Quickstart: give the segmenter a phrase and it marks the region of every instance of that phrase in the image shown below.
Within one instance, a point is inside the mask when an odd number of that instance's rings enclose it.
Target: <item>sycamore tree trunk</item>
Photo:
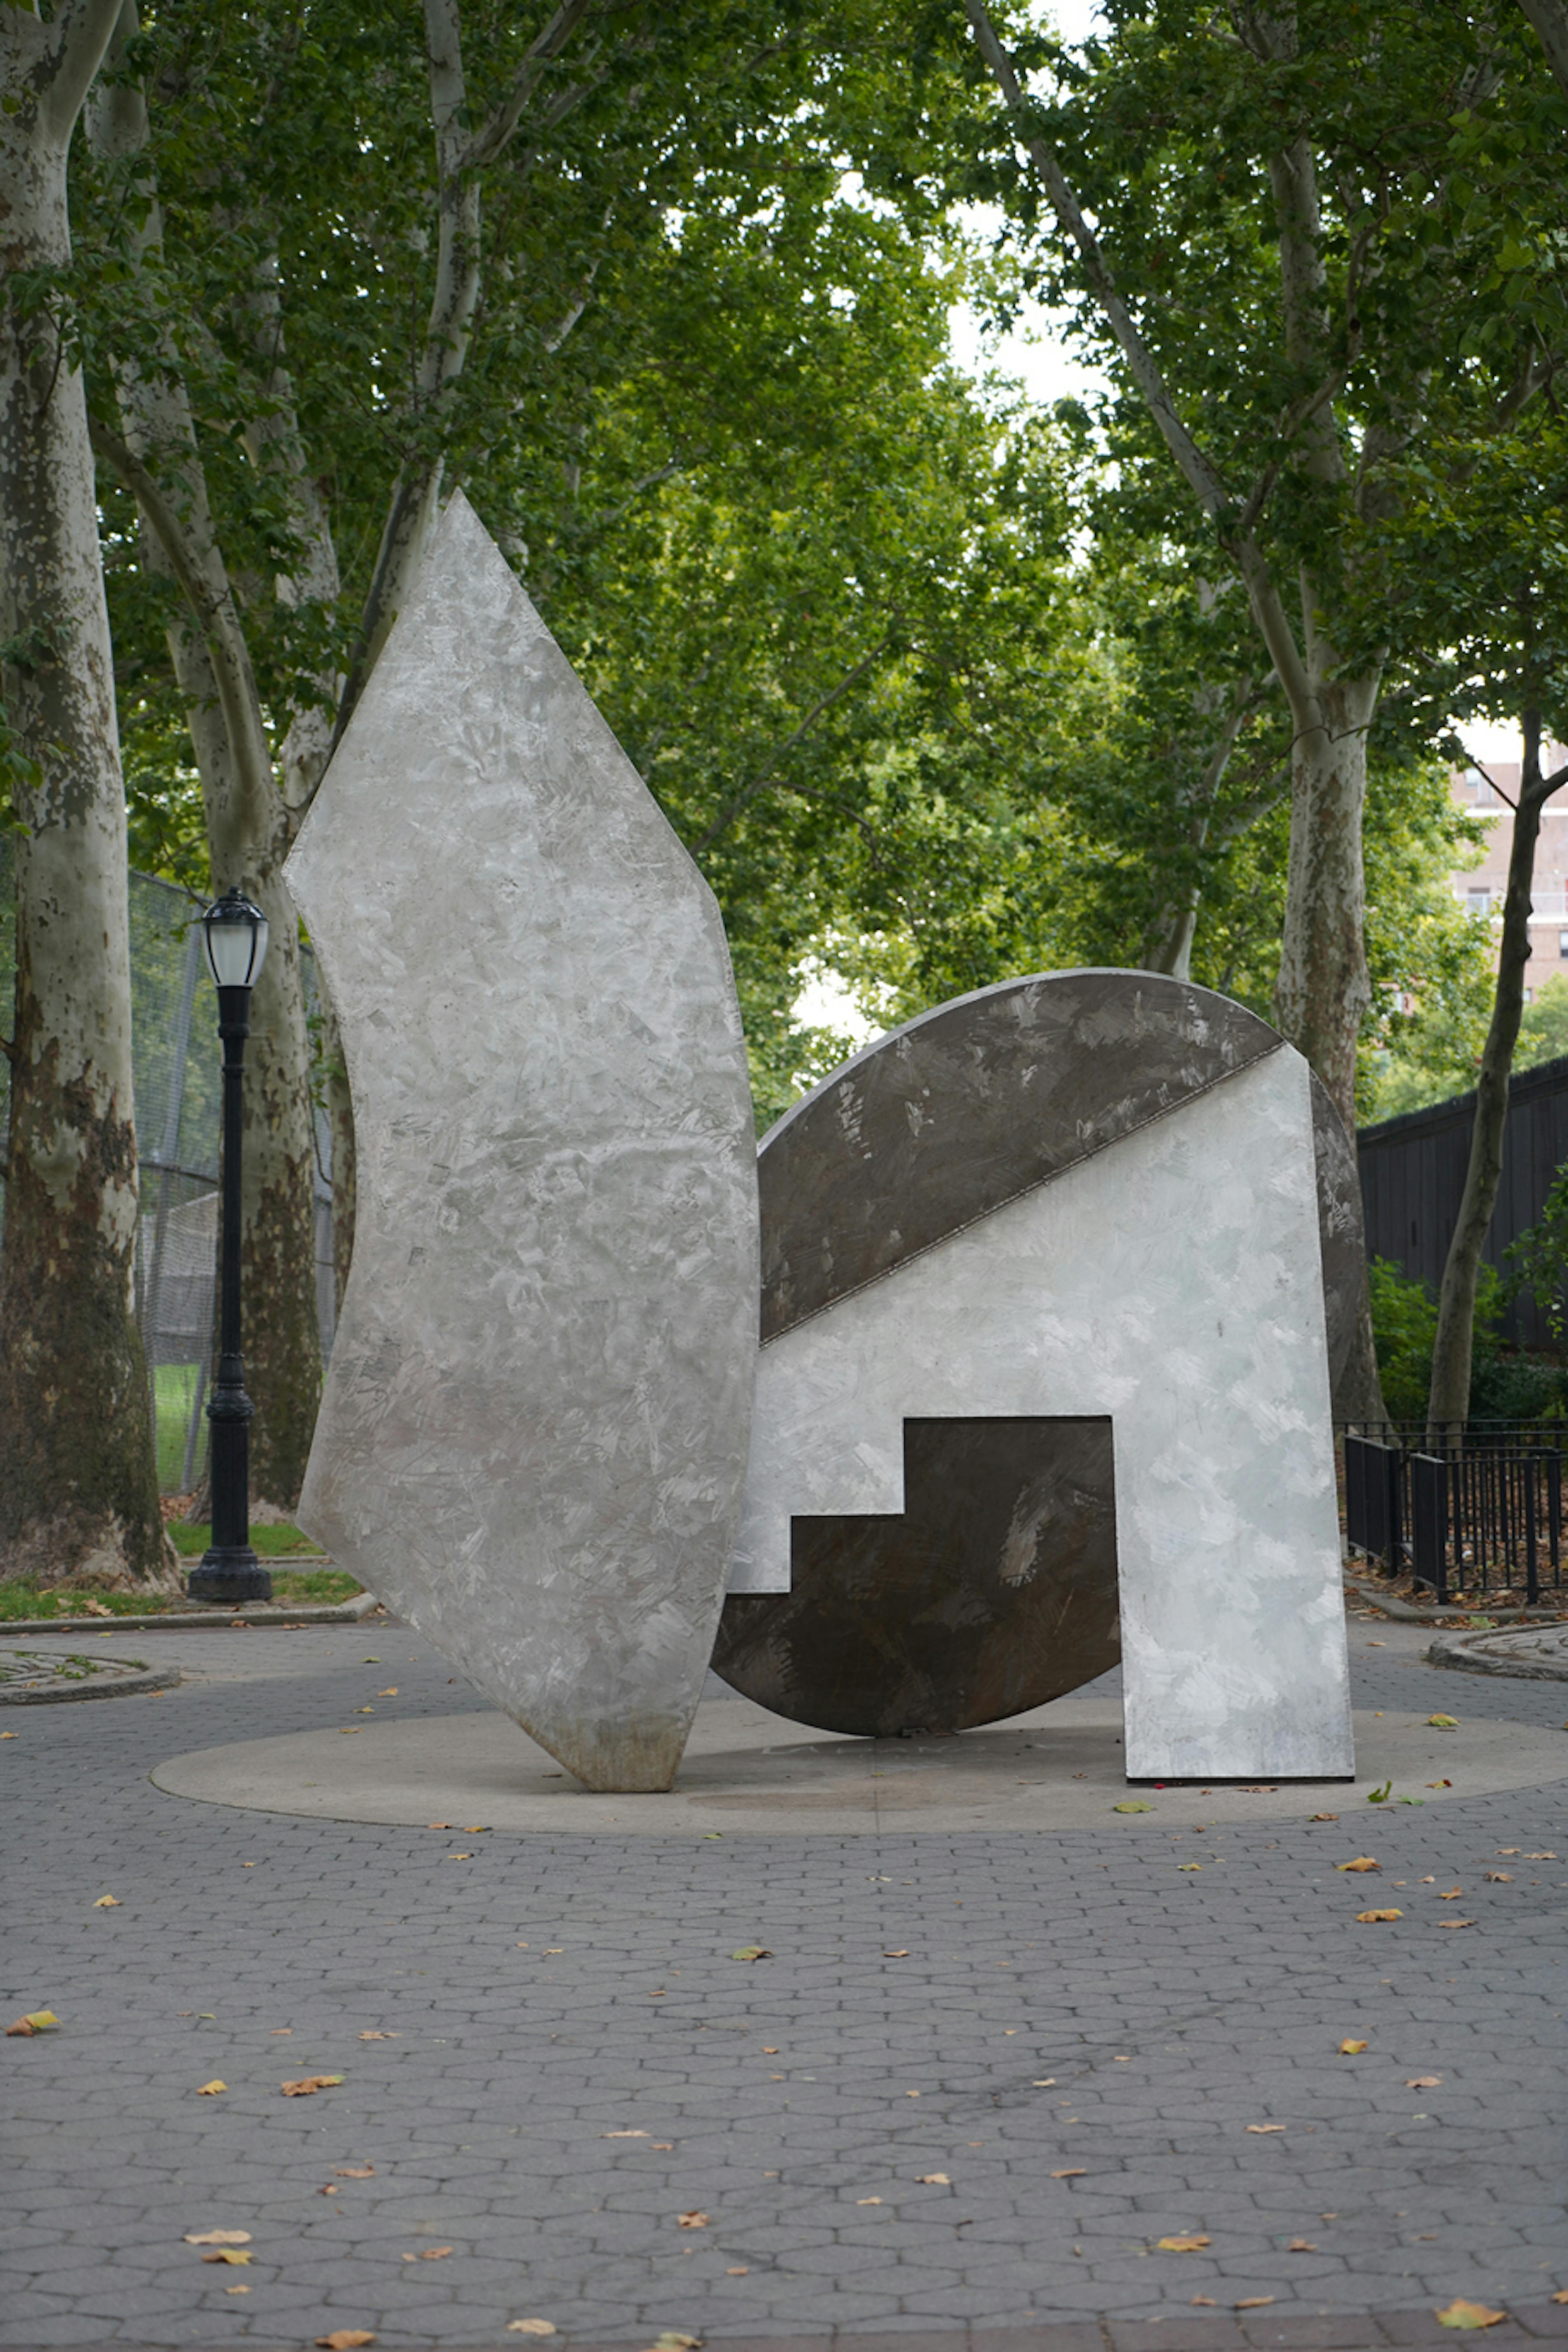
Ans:
[[[51,1580],[68,1574],[110,1583],[166,1573],[145,1364],[132,1310],[138,1197],[132,1093],[126,832],[112,675],[84,391],[48,304],[28,312],[12,291],[0,310],[0,641],[16,818],[16,969],[5,1224],[0,1252],[0,1574]],[[66,163],[73,128],[114,26],[115,0],[68,0],[47,23],[14,5],[0,11],[0,237],[10,283],[61,273],[69,262]]]
[[[1538,711],[1525,712],[1521,788],[1513,832],[1494,1006],[1480,1061],[1466,1180],[1441,1284],[1428,1409],[1428,1442],[1436,1445],[1458,1439],[1468,1417],[1472,1365],[1474,1319],[1480,1264],[1503,1173],[1510,1079],[1524,1003],[1524,972],[1531,951],[1529,930],[1534,864],[1542,809],[1551,794],[1568,780],[1568,769],[1542,779],[1540,762],[1541,719]]]
[[[122,366],[118,376],[121,436],[97,425],[96,446],[137,495],[150,563],[173,572],[185,593],[185,606],[169,630],[169,652],[184,703],[204,797],[212,887],[218,894],[237,885],[268,916],[269,951],[253,997],[246,1062],[241,1255],[247,1384],[256,1412],[250,1426],[250,1483],[254,1501],[289,1511],[297,1501],[312,1436],[321,1378],[314,1261],[314,1143],[309,1040],[297,920],[280,875],[292,831],[279,790],[240,614],[215,530],[190,404],[172,347],[156,373]],[[149,131],[142,91],[124,82],[99,92],[90,119],[94,146],[104,159],[139,174],[145,210],[137,242],[138,257],[157,253],[163,236],[156,192],[139,171]],[[132,0],[121,8],[116,47],[138,29]]]
[[[1301,576],[1299,636],[1258,530],[1270,472],[1249,497],[1237,493],[1186,424],[1157,360],[1118,289],[1113,269],[1054,148],[1034,127],[1014,63],[997,36],[984,0],[964,0],[978,49],[1016,123],[1016,134],[1082,271],[1083,279],[1182,478],[1209,519],[1245,586],[1257,629],[1288,699],[1294,724],[1289,868],[1275,1013],[1284,1034],[1312,1064],[1353,1136],[1355,1049],[1371,990],[1365,957],[1362,829],[1366,778],[1365,734],[1376,706],[1379,677],[1340,680],[1321,612],[1319,583]],[[1314,158],[1309,142],[1301,138],[1269,160],[1278,220],[1283,339],[1286,357],[1321,379],[1319,393],[1291,422],[1280,461],[1331,499],[1357,501],[1329,394],[1326,278]],[[1355,1346],[1337,1384],[1332,1411],[1341,1420],[1384,1418],[1367,1295],[1363,1286]],[[1237,12],[1237,33],[1262,60],[1291,68],[1296,49],[1294,10],[1282,0],[1272,13]],[[1363,483],[1375,450],[1370,435],[1361,460]]]

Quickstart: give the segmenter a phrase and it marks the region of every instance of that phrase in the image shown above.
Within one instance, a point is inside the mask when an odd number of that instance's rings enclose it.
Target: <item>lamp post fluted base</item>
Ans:
[[[247,1546],[210,1548],[186,1580],[187,1596],[194,1601],[230,1606],[273,1600],[273,1590],[269,1573],[260,1563],[253,1548]]]

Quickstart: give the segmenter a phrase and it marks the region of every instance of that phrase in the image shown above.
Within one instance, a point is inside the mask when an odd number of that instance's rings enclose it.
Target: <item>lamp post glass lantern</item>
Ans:
[[[245,1389],[240,1339],[240,1264],[244,1045],[248,1034],[251,991],[265,961],[268,934],[268,918],[237,888],[232,887],[202,918],[206,957],[217,989],[223,1057],[223,1156],[219,1253],[219,1352],[215,1382],[206,1409],[210,1428],[211,1543],[186,1583],[190,1598],[227,1605],[272,1599],[271,1580],[250,1545],[248,1514],[248,1423],[254,1409]]]

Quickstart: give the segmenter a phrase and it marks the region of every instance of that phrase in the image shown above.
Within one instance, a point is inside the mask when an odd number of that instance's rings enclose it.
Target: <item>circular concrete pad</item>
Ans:
[[[1357,1781],[1131,1788],[1122,1775],[1121,1707],[1112,1700],[1071,1696],[999,1727],[947,1737],[877,1741],[816,1737],[740,1698],[703,1703],[674,1790],[667,1794],[609,1795],[586,1792],[508,1718],[491,1711],[302,1733],[182,1754],[154,1769],[153,1783],[172,1795],[268,1811],[454,1831],[468,1829],[574,1834],[771,1835],[1099,1830],[1336,1816],[1354,1843],[1364,1847],[1389,1808],[1367,1803],[1371,1790],[1392,1780],[1392,1797],[1430,1803],[1568,1779],[1568,1738],[1503,1721],[1464,1722],[1446,1731],[1417,1714],[1356,1715]],[[1151,1811],[1123,1814],[1113,1808],[1135,1801]]]
[[[1440,1634],[1426,1654],[1431,1664],[1467,1671],[1529,1679],[1568,1681],[1568,1626],[1559,1624],[1520,1627],[1504,1631],[1460,1635]]]

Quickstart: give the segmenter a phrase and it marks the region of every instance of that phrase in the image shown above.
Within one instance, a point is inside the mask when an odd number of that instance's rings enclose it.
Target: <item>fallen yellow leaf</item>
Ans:
[[[1403,1917],[1403,1911],[1397,1908],[1384,1908],[1364,1910],[1355,1915],[1357,1922],[1364,1924],[1394,1921]]]
[[[927,2175],[916,2177],[918,2185],[951,2185],[949,2176],[939,2172]]]
[[[430,2261],[443,2259],[452,2254],[455,2250],[452,2246],[447,2245],[420,2251],[419,2259],[423,2261]]]
[[[1479,2329],[1490,2327],[1503,2321],[1507,2316],[1506,2312],[1457,2297],[1450,2306],[1435,2314],[1440,2326],[1457,2329]]]
[[[734,1960],[752,1962],[774,1956],[766,1948],[757,1947],[738,1948],[729,1955]]]
[[[1562,2305],[1568,2305],[1568,2288],[1554,2291],[1549,2299],[1555,2304]]]
[[[320,2074],[284,2083],[279,2086],[283,2095],[289,2096],[310,2095],[324,2088],[342,2084],[345,2078],[340,2074]]]
[[[1286,2251],[1296,2252],[1316,2252],[1319,2249],[1316,2243],[1300,2238],[1289,2241]]]
[[[1258,2296],[1237,2300],[1232,2307],[1237,2311],[1263,2307],[1272,2304],[1276,2298],[1270,2296]]]
[[[363,2042],[379,2041],[388,2039],[402,2038],[398,2033],[378,2030],[362,2030],[357,2038]]]
[[[186,2233],[184,2242],[200,2246],[230,2245],[248,2245],[253,2242],[249,2231],[217,2229],[198,2233]]]
[[[342,2178],[363,2179],[373,2177],[374,2172],[374,2167],[368,2166],[345,2166],[335,2168],[335,2175]]]
[[[378,1694],[378,1696],[389,1696],[398,1695],[398,1686],[391,1686]]]
[[[114,1897],[110,1895],[106,1895],[96,1900],[91,1907],[99,1908],[110,1907],[121,1907],[119,1899]]]
[[[5,2030],[7,2036],[31,2037],[37,2033],[57,2027],[60,2021],[55,2013],[46,2009],[38,2011],[26,2013]]]
[[[196,2095],[214,2095],[226,2092],[227,2088],[226,2083],[216,2078],[198,2088]]]
[[[1375,1858],[1369,1856],[1359,1856],[1336,1866],[1339,1871],[1348,1873],[1363,1873],[1380,1870],[1382,1865]]]
[[[683,2229],[696,2229],[704,2228],[710,2225],[710,2217],[704,2212],[694,2210],[678,2215],[678,2225]]]
[[[1086,2168],[1073,2168],[1053,2171],[1050,2176],[1053,2179],[1062,2179],[1085,2176]]]
[[[1115,1812],[1126,1814],[1150,1812],[1156,1810],[1149,1804],[1141,1801],[1123,1801],[1113,1805],[1111,1809]]]
[[[1287,2127],[1279,2124],[1250,2124],[1245,2127],[1247,2133],[1262,2136],[1285,2132]],[[1364,2048],[1364,2044],[1353,2046]]]
[[[858,2206],[880,2206],[883,2200],[879,2197],[869,2197],[856,2200]]]
[[[1427,1718],[1427,1723],[1430,1727],[1446,1728],[1457,1727],[1457,1719],[1448,1715],[1440,1713],[1433,1715]]]
[[[910,1956],[908,1948],[886,1949],[882,1956],[886,1958],[901,1958]]]
[[[506,2332],[540,2336],[553,2336],[557,2331],[553,2323],[542,2318],[535,2317],[517,2320],[507,2324]]]
[[[253,2258],[250,2252],[225,2247],[206,2252],[201,2258],[204,2263],[244,2265],[250,2263]]]
[[[1365,2052],[1369,2046],[1368,2041],[1346,2038],[1339,2045],[1340,2054],[1359,2054]]]
[[[1426,2075],[1406,2079],[1405,2085],[1407,2089],[1428,2089],[1441,2086],[1443,2078],[1431,2075]]]
[[[1157,2241],[1158,2250],[1186,2252],[1199,2251],[1208,2246],[1211,2242],[1210,2236],[1200,2234],[1164,2237]]]
[[[1508,1884],[1512,1883],[1511,1874],[1487,1872],[1484,1875],[1485,1883]]]
[[[362,2352],[362,2348],[376,2342],[375,2334],[372,2331],[344,2328],[314,2339],[321,2352]]]
[[[602,2133],[601,2137],[607,2138],[646,2138],[650,2136],[645,2131],[638,2129],[618,2129]]]
[[[1472,1919],[1463,1919],[1452,1918],[1444,1920],[1438,1923],[1439,1927],[1448,1929],[1460,1929],[1473,1927],[1477,1923]]]
[[[1450,1901],[1461,1897],[1463,1891],[1458,1885],[1439,1895],[1438,1900]]]

